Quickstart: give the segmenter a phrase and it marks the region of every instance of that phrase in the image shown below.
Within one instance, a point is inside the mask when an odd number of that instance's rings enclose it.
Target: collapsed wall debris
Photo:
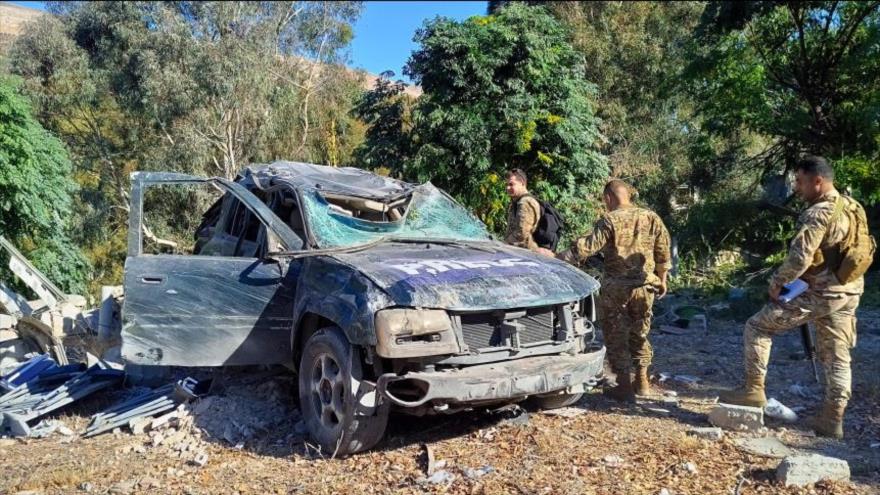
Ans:
[[[188,377],[173,384],[169,384],[137,395],[116,404],[107,409],[92,416],[83,437],[90,437],[112,430],[117,427],[128,425],[134,433],[139,423],[146,418],[153,417],[172,410],[180,405],[204,394],[211,382],[207,381],[199,382],[192,378]]]
[[[4,237],[0,235],[0,252],[5,251],[9,258],[8,267],[12,274],[39,298],[31,301],[0,280],[0,375],[7,373],[21,362],[38,354],[48,353],[60,365],[68,364],[68,358],[62,340],[69,335],[96,334],[101,342],[111,345],[118,340],[121,327],[120,314],[122,287],[108,286],[102,287],[101,304],[96,308],[87,308],[86,298],[76,294],[66,294],[34,266]]]
[[[2,416],[0,423],[0,434],[12,436],[28,436],[30,432],[29,422],[39,418],[103,389],[121,384],[124,377],[124,371],[109,368],[102,362],[83,370],[84,364],[59,366],[49,358],[43,355],[30,360],[9,375],[2,378],[2,382],[7,386],[19,383],[0,398],[0,412]]]

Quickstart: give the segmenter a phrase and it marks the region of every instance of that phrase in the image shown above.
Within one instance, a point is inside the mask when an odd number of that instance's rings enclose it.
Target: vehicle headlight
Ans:
[[[459,349],[450,318],[444,310],[388,309],[377,312],[375,319],[375,325],[377,337],[376,351],[380,356],[388,358],[402,358],[428,356],[458,353]]]

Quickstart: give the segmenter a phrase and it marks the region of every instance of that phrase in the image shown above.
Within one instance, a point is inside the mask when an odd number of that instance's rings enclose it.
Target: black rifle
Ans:
[[[800,331],[806,358],[810,360],[816,384],[820,383],[817,365],[817,360],[815,344],[812,334],[809,329],[808,325],[805,323],[800,326]],[[774,213],[790,216],[797,218],[799,214],[798,212],[785,206],[774,204],[768,201],[761,201],[758,205],[758,209],[768,210]],[[793,195],[787,198],[784,203],[786,204],[792,199]]]
[[[805,323],[800,326],[800,331],[802,338],[806,358],[810,360],[815,380],[818,385],[820,382],[817,364],[817,359],[814,339],[808,325]]]

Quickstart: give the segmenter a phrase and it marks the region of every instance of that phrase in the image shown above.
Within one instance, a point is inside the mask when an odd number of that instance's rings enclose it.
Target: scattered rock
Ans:
[[[608,455],[603,457],[602,461],[606,466],[615,468],[620,467],[624,464],[624,459],[617,455]]]
[[[90,492],[94,489],[94,487],[91,483],[87,482],[84,482],[79,484],[78,488],[82,491],[89,493]]]
[[[847,462],[840,459],[814,454],[800,454],[787,457],[777,466],[776,479],[786,486],[804,486],[811,485],[823,479],[838,481],[848,481],[850,477],[850,470]]]
[[[126,480],[128,481],[119,482],[111,486],[109,493],[112,495],[127,495],[133,492],[137,483],[133,480]]]
[[[486,465],[480,468],[476,469],[466,468],[464,471],[465,476],[470,479],[478,479],[494,471],[494,467]]]
[[[708,416],[708,420],[712,425],[729,430],[738,431],[756,431],[763,427],[763,411],[761,408],[724,404],[722,403],[711,410]]]
[[[692,462],[689,461],[681,464],[681,468],[690,474],[696,474],[698,471],[696,465]]]
[[[648,412],[662,416],[668,416],[671,414],[670,410],[663,408],[652,406],[642,405],[642,409]]]
[[[541,411],[544,415],[565,417],[566,418],[570,418],[586,414],[587,410],[582,408],[572,407],[563,407],[561,408]]]
[[[723,430],[718,427],[698,427],[687,430],[687,435],[693,436],[704,439],[709,440],[717,441],[722,439],[724,435]]]
[[[668,489],[664,488],[663,489],[662,488],[658,494],[659,495],[671,495],[671,493]]]
[[[677,392],[673,390],[667,390],[663,392],[663,395],[667,397],[673,397],[673,398],[678,396]]]
[[[152,489],[156,489],[161,487],[161,483],[155,478],[150,477],[146,477],[140,481],[139,486],[143,488]]]
[[[455,475],[445,470],[439,470],[431,476],[425,479],[424,482],[432,484],[448,484],[452,483],[455,479]]]
[[[196,454],[192,462],[195,465],[199,467],[204,467],[208,461],[208,454],[202,451]]]
[[[737,447],[751,454],[771,458],[785,458],[783,457],[794,455],[796,452],[785,445],[775,437],[764,437],[762,438],[747,438],[737,439],[735,443]]]
[[[150,429],[150,425],[153,419],[150,418],[138,418],[132,419],[129,423],[129,427],[134,435],[139,435],[144,433]]]
[[[164,426],[168,425],[171,420],[178,418],[178,411],[175,410],[161,416],[157,417],[151,421],[150,426],[150,430],[156,430]]]

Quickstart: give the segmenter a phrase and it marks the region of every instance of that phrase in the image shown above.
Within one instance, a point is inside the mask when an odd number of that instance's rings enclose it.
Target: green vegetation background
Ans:
[[[504,170],[516,166],[528,171],[531,191],[559,206],[569,226],[567,240],[588,230],[599,212],[598,189],[609,176],[624,178],[638,188],[638,201],[660,212],[673,234],[681,261],[674,283],[721,296],[734,287],[753,287],[749,297],[760,298],[769,271],[780,259],[795,222],[762,209],[762,200],[782,201],[785,175],[802,153],[819,153],[833,160],[839,184],[866,205],[872,227],[880,222],[880,2],[487,2],[487,14],[459,22],[442,18],[427,21],[414,37],[418,44],[404,71],[424,92],[414,99],[390,73],[365,92],[364,75],[345,68],[344,52],[363,6],[356,2],[59,2],[3,49],[0,61],[0,231],[65,290],[95,294],[101,284],[120,284],[125,248],[129,173],[138,170],[165,170],[231,177],[247,164],[283,159],[366,168],[412,181],[432,181],[474,211],[496,233],[505,229]]]

